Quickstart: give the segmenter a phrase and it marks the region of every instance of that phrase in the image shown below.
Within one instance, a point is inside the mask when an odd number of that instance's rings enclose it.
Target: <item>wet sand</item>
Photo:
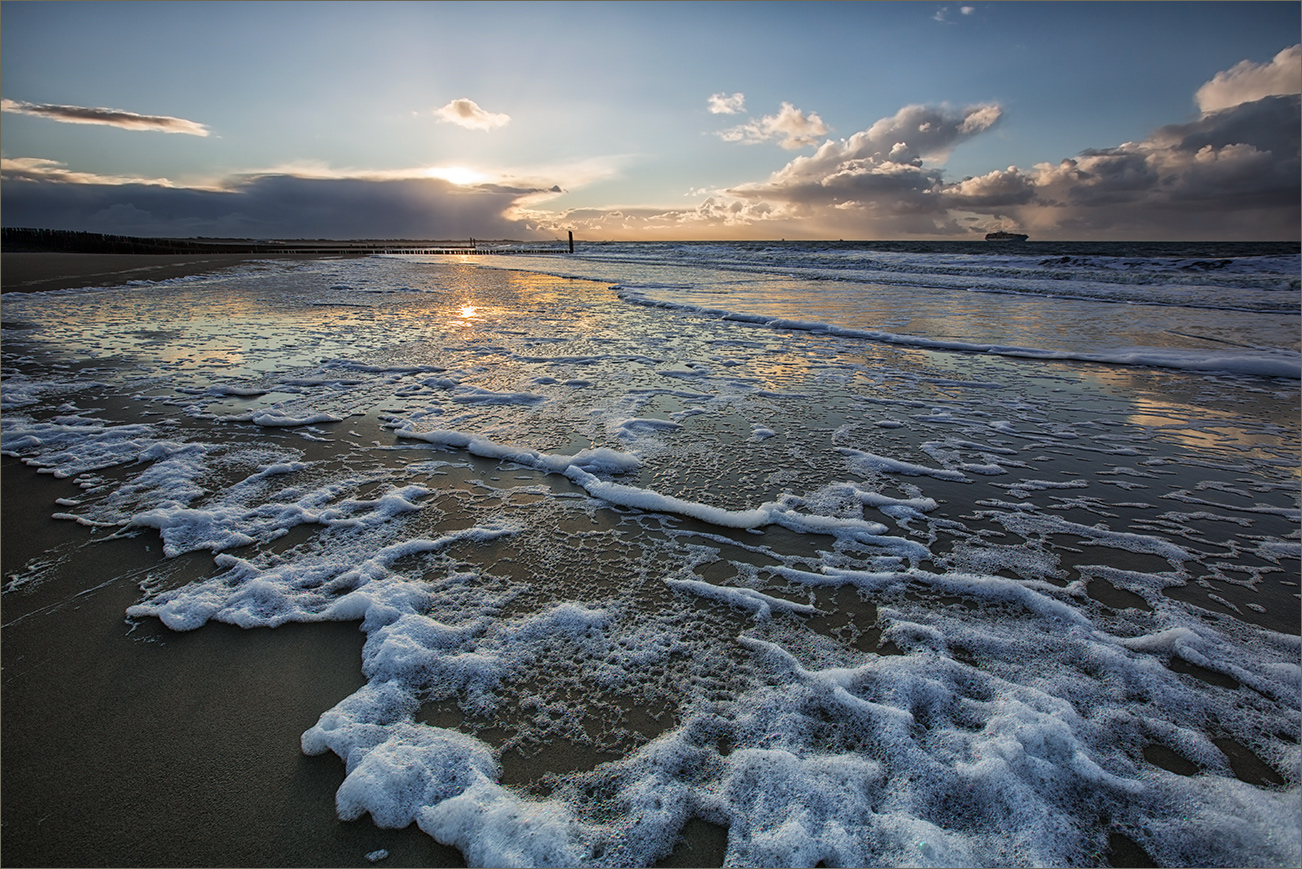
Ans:
[[[64,509],[55,500],[81,495],[73,479],[54,479],[6,455],[0,463],[0,578],[40,574],[32,583],[7,591],[0,612],[0,694],[3,698],[3,733],[0,737],[0,866],[266,866],[270,865],[371,866],[366,855],[384,849],[383,866],[465,866],[460,851],[441,845],[413,825],[403,830],[380,830],[367,815],[351,823],[338,820],[333,796],[345,777],[344,765],[336,755],[308,756],[301,751],[300,736],[325,711],[363,685],[361,661],[365,637],[357,623],[291,624],[275,629],[246,630],[214,622],[188,634],[170,631],[155,619],[127,620],[124,611],[142,597],[141,584],[163,576],[170,585],[203,578],[212,572],[212,553],[201,552],[166,560],[153,533],[108,541],[77,523],[51,517]],[[262,257],[4,253],[4,291],[32,292],[200,274]],[[683,831],[685,840],[661,866],[719,865],[726,847],[726,830],[697,821]],[[129,417],[135,402],[104,395],[96,403]]]
[[[383,832],[367,818],[345,824],[334,816],[334,793],[343,779],[343,764],[336,756],[305,757],[298,738],[327,709],[361,685],[361,634],[356,623],[305,625],[247,631],[213,623],[191,633],[172,633],[151,618],[128,624],[123,611],[140,597],[139,582],[165,576],[169,586],[212,574],[211,552],[162,559],[156,533],[109,541],[70,521],[52,519],[57,498],[77,498],[79,489],[6,457],[0,465],[3,488],[3,575],[6,580],[42,561],[58,565],[30,587],[9,592],[4,597],[3,624],[3,832],[0,862],[17,865],[369,865],[364,855],[382,847],[390,854],[380,865],[462,865],[462,856],[415,829]],[[1231,586],[1216,590],[1230,603],[1263,602],[1269,609],[1245,617],[1279,630],[1297,632],[1296,587],[1265,584],[1261,595]],[[660,865],[720,865],[726,845],[726,830],[696,819],[683,832],[685,842]],[[137,421],[138,400],[109,390],[79,404],[107,409],[110,418]],[[975,510],[968,487],[936,481],[928,487],[957,518]],[[1052,453],[1036,473],[1054,479],[1085,473],[1089,455]],[[1086,590],[1094,600],[1119,609],[1141,605],[1140,597],[1094,577]],[[1111,835],[1112,865],[1149,865],[1153,860],[1118,832]],[[1186,595],[1214,622],[1234,616],[1192,583],[1166,596]],[[309,459],[329,462],[339,447],[311,442],[302,448]],[[1162,570],[1164,566],[1116,552],[1118,568]],[[533,771],[504,758],[504,780],[531,781]],[[1194,489],[1206,474],[1174,467],[1181,488]],[[202,272],[205,257],[178,257],[175,267]],[[359,429],[359,442],[378,436],[354,417],[342,427]],[[1177,671],[1208,682],[1220,674],[1195,668]],[[1075,560],[1083,565],[1107,561],[1104,556],[1090,551]],[[1087,525],[1097,519],[1087,514],[1064,514]],[[272,431],[259,434],[264,441],[290,435]],[[169,259],[148,257],[109,257],[115,261]],[[1236,771],[1244,781],[1255,782],[1254,773]]]
[[[344,764],[333,754],[306,756],[299,737],[323,712],[362,686],[361,659],[365,637],[357,623],[288,624],[278,628],[249,630],[213,622],[193,632],[174,633],[152,618],[128,620],[123,613],[141,597],[140,583],[165,575],[171,585],[210,574],[212,553],[200,552],[164,560],[155,535],[104,540],[73,522],[52,519],[58,498],[77,498],[77,484],[38,473],[11,456],[0,459],[0,526],[3,530],[0,564],[5,579],[51,564],[34,583],[5,593],[0,631],[3,709],[0,866],[371,866],[365,855],[384,849],[381,866],[465,866],[464,857],[412,826],[402,830],[379,829],[368,816],[346,823],[335,814],[334,794],[344,780]],[[683,840],[658,866],[721,866],[727,829],[695,819],[681,833]]]
[[[0,864],[11,866],[261,866],[272,865],[371,866],[366,854],[387,849],[384,866],[464,866],[461,855],[414,828],[381,831],[367,818],[342,823],[335,814],[334,794],[344,777],[343,765],[335,755],[304,756],[298,738],[327,709],[365,683],[359,667],[364,636],[356,623],[296,625],[254,632],[216,623],[190,633],[173,633],[151,618],[133,624],[123,614],[141,595],[139,583],[164,564],[157,540],[143,537],[96,542],[76,523],[53,519],[57,498],[77,497],[78,488],[5,457],[0,464],[0,567],[6,579],[43,560],[52,565],[34,588],[6,593],[0,619],[3,709]],[[201,274],[262,257],[243,255],[162,256],[23,252],[0,256],[3,292],[33,292]],[[206,552],[180,568],[198,578],[212,568]]]
[[[265,866],[270,865],[367,866],[366,854],[382,848],[390,852],[383,865],[464,866],[460,853],[416,830],[380,830],[367,818],[345,824],[335,816],[334,793],[345,776],[342,762],[332,754],[309,758],[300,749],[299,737],[324,711],[363,684],[360,663],[364,636],[355,622],[247,630],[214,623],[191,633],[173,633],[151,618],[130,624],[123,612],[141,596],[137,583],[164,565],[157,541],[146,536],[95,542],[77,524],[50,518],[59,497],[76,497],[73,481],[52,479],[7,456],[0,465],[4,573],[7,578],[54,549],[66,557],[28,592],[20,589],[5,594],[0,639],[3,668],[2,815],[0,862],[8,866]],[[178,568],[199,575],[210,570],[211,556],[203,552]]]
[[[158,281],[213,271],[250,260],[267,259],[268,255],[231,254],[173,255],[94,254],[43,252],[5,252],[0,257],[0,292],[35,292],[91,286],[117,286],[136,280]],[[283,258],[318,258],[285,254]]]

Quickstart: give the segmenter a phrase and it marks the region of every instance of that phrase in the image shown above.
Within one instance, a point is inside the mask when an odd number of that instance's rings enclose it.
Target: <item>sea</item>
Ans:
[[[645,866],[674,858],[693,842],[719,841],[709,866],[1298,865],[1302,860],[1299,346],[1299,245],[1270,243],[776,242],[578,243],[575,254],[369,257],[259,260],[191,278],[4,296],[2,454],[77,487],[52,518],[86,540],[142,540],[156,553],[147,570],[104,567],[85,584],[124,583],[136,599],[114,622],[190,633],[216,621],[252,630],[295,623],[349,622],[363,630],[362,685],[301,732],[302,753],[336,756],[346,775],[333,798],[340,823],[368,818],[380,829],[416,828],[477,866]],[[57,552],[3,577],[6,605],[48,582]]]

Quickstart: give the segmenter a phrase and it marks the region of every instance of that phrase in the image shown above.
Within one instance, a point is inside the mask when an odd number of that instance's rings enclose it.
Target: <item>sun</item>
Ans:
[[[425,170],[427,176],[433,178],[439,178],[460,186],[472,185],[486,180],[487,176],[476,170],[463,166],[444,166],[440,167],[432,167]]]

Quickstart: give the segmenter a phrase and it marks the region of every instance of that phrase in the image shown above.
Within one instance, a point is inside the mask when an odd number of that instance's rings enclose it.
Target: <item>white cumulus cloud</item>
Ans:
[[[1205,113],[1221,110],[1269,96],[1302,93],[1302,43],[1282,50],[1269,62],[1260,64],[1247,60],[1242,61],[1230,69],[1218,73],[1198,89],[1196,97],[1200,110]]]
[[[441,121],[455,124],[468,129],[489,130],[504,126],[511,120],[507,114],[486,111],[471,99],[460,98],[453,100],[433,112]]]
[[[709,111],[714,114],[735,114],[744,110],[745,95],[739,92],[729,95],[722,93],[713,94],[709,98]]]
[[[847,139],[826,142],[812,155],[795,159],[770,179],[770,184],[785,186],[816,180],[821,186],[826,178],[870,174],[889,166],[909,166],[920,171],[923,161],[944,158],[954,146],[994,125],[1001,116],[1001,107],[991,104],[982,104],[959,110],[947,107],[913,105],[902,108],[893,116],[879,120],[866,130],[855,133]]]
[[[778,113],[751,120],[744,124],[723,131],[718,134],[723,140],[752,144],[778,139],[781,147],[792,150],[815,144],[831,130],[816,113],[807,114],[787,102],[783,102]]]

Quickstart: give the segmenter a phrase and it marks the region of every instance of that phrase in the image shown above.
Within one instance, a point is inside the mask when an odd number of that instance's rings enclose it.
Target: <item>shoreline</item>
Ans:
[[[203,274],[246,262],[269,259],[308,259],[329,258],[306,254],[206,254],[184,255],[149,254],[105,254],[50,252],[6,252],[0,255],[0,293],[26,293],[96,286],[116,286],[139,280],[158,281]]]

